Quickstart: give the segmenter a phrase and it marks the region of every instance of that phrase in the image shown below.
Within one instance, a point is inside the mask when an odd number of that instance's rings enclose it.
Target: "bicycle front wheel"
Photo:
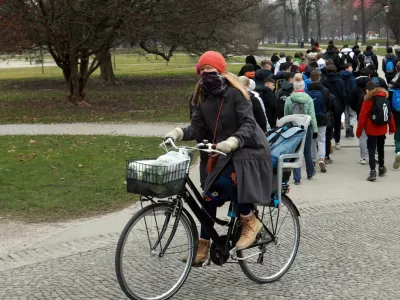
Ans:
[[[258,207],[258,217],[268,229],[268,231],[264,229],[259,234],[256,242],[262,245],[242,250],[237,253],[239,258],[248,258],[239,261],[240,266],[248,278],[258,283],[270,283],[275,281],[282,277],[290,268],[297,254],[300,241],[300,228],[298,212],[291,200],[282,194],[282,199],[280,204],[277,208],[271,207]]]
[[[185,281],[190,271],[197,249],[197,230],[192,217],[184,209],[178,220],[176,219],[174,205],[170,203],[157,203],[144,208],[134,215],[123,230],[118,243],[116,254],[116,270],[117,278],[121,288],[130,299],[139,300],[160,300],[169,299],[178,291]]]

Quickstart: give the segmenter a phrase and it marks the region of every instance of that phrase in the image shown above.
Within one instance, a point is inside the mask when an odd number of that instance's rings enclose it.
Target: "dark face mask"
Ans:
[[[203,93],[205,96],[212,95],[222,95],[226,90],[228,86],[226,78],[220,74],[216,72],[203,72],[202,75],[201,86]]]

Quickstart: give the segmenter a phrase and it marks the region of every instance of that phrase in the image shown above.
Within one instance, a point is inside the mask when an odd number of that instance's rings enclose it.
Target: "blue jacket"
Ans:
[[[346,70],[344,70],[340,72],[340,78],[344,81],[348,81],[349,84],[352,91],[356,86],[357,86],[355,78],[352,73]]]

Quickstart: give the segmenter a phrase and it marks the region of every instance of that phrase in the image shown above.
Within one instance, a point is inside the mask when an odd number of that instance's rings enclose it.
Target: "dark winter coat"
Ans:
[[[308,85],[308,89],[307,94],[313,99],[315,98],[314,95],[316,92],[320,92],[322,96],[324,103],[323,107],[319,104],[317,105],[314,100],[314,107],[316,115],[317,121],[318,126],[324,126],[328,125],[328,121],[326,117],[326,115],[330,112],[334,112],[334,106],[336,101],[335,96],[331,94],[329,90],[322,85],[322,83],[318,82],[312,82]],[[322,118],[321,115],[322,115],[320,112],[324,107],[325,111]]]
[[[366,92],[366,84],[370,81],[369,77],[365,76],[361,76],[357,78],[356,79],[356,87],[352,90],[351,95],[349,99],[349,105],[357,114],[357,116],[359,116]]]
[[[262,68],[258,65],[257,64],[255,57],[252,55],[249,56],[247,56],[245,62],[245,66],[242,67],[238,75],[239,76],[244,76],[245,74],[245,68],[247,64],[251,64],[254,65],[254,68],[256,72],[259,68],[260,69]]]
[[[264,132],[268,131],[267,130],[267,121],[266,116],[262,107],[259,99],[257,99],[255,95],[251,93],[249,93],[252,104],[253,110],[253,114],[255,119],[257,123],[263,131]]]
[[[328,48],[325,53],[324,56],[326,60],[330,59],[333,60],[334,64],[339,71],[340,65],[340,60],[339,56],[336,52],[336,51],[335,47],[328,47]]]
[[[271,71],[264,69],[260,69],[255,72],[255,76],[254,80],[256,84],[256,88],[255,89],[257,92],[264,87],[264,82],[266,78],[273,78],[274,76],[274,75]]]
[[[362,68],[366,68],[365,61],[365,56],[371,56],[373,62],[377,70],[378,70],[379,64],[377,56],[371,51],[365,51],[363,57],[363,59],[361,63]]]
[[[347,106],[350,100],[352,90],[356,87],[356,82],[354,77],[352,73],[348,71],[344,70],[339,73],[340,74],[340,78],[343,80],[346,92],[346,96],[345,103]]]
[[[260,91],[258,90],[255,91],[259,92],[261,98],[264,104],[264,106],[267,112],[270,109],[276,110],[277,107],[277,103],[275,93],[270,89],[264,86]]]
[[[347,94],[345,88],[343,80],[340,77],[338,73],[328,73],[327,76],[327,82],[329,82],[331,88],[330,92],[334,95],[339,103],[340,103],[341,109],[338,113],[344,111],[345,106],[345,102],[347,98]]]
[[[365,99],[363,103],[358,121],[358,124],[356,134],[358,138],[362,135],[363,128],[365,130],[366,134],[370,136],[382,136],[387,134],[388,130],[388,125],[378,125],[372,122],[371,117],[371,112],[373,105],[373,98],[378,97],[383,97],[388,98],[388,92],[381,88],[377,88],[371,91],[366,94]],[[389,129],[390,133],[394,133],[396,130],[396,128],[393,115],[391,113],[389,125]]]
[[[279,119],[284,117],[284,109],[286,98],[290,96],[294,90],[293,85],[293,84],[287,81],[285,81],[282,85],[282,87],[278,92],[276,95],[277,103],[277,118]]]
[[[227,164],[233,161],[238,185],[238,203],[258,203],[266,205],[270,203],[272,190],[272,177],[273,173],[271,155],[269,144],[261,128],[257,126],[253,114],[251,102],[246,100],[238,89],[230,86],[224,94],[224,101],[216,131],[216,136],[215,143],[222,142],[232,136],[238,139],[239,143],[239,148],[233,152],[225,156],[220,156],[215,167],[206,180],[204,191],[208,191],[213,183]],[[197,140],[203,136],[206,129],[208,128],[213,132],[215,131],[217,116],[223,97],[211,95],[204,99],[199,106],[197,106],[191,120],[191,125],[183,129],[184,136],[183,140]]]

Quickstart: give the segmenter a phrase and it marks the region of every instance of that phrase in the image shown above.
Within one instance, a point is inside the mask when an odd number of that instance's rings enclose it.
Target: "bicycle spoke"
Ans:
[[[297,253],[300,238],[298,217],[294,208],[290,201],[283,196],[279,208],[269,207],[263,207],[261,220],[265,227],[261,237],[252,248],[246,249],[238,252],[238,257],[248,257],[248,259],[238,262],[246,275],[251,279],[259,283],[263,283],[272,282],[280,278],[290,267]],[[268,241],[269,237],[273,240]]]
[[[143,209],[142,215],[132,217],[132,223],[127,225],[129,229],[120,239],[118,244],[116,265],[117,269],[117,278],[124,292],[132,298],[144,300],[151,299],[166,299],[168,295],[172,295],[176,292],[186,279],[191,267],[191,263],[194,258],[195,243],[194,242],[192,228],[186,217],[175,218],[171,219],[173,208],[170,203],[160,203],[148,206]],[[169,238],[171,240],[166,250],[166,242]],[[186,255],[187,259],[186,264],[181,261]],[[147,244],[151,245],[149,252]],[[148,239],[149,243],[144,240]]]

